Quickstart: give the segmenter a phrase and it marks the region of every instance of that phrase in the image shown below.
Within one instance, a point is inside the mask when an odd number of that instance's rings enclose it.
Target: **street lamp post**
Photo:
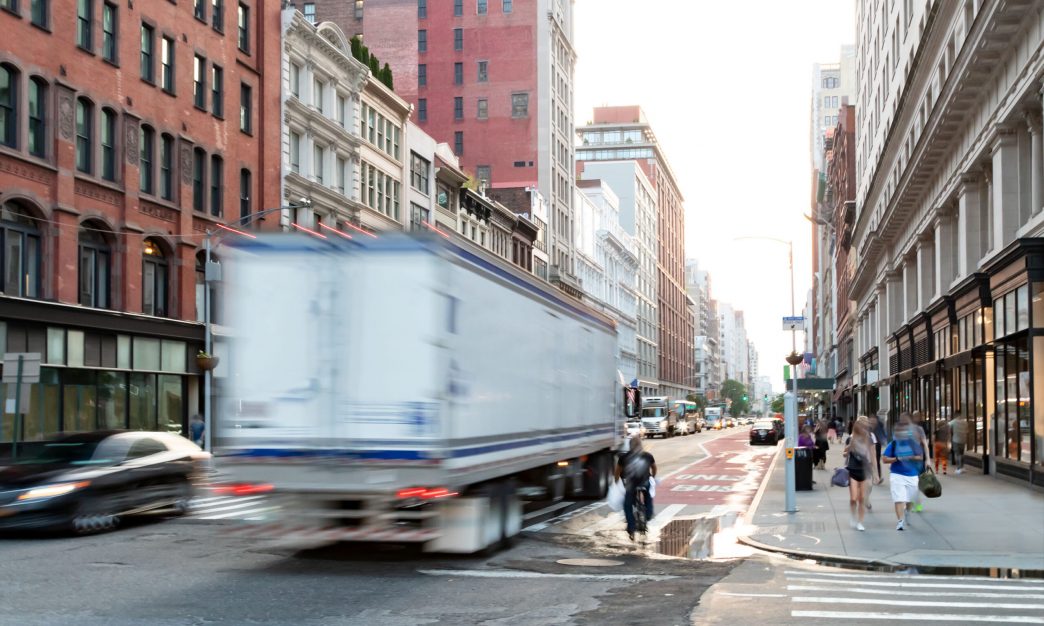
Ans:
[[[221,280],[220,265],[213,261],[211,255],[212,250],[211,241],[214,231],[209,229],[205,231],[204,246],[205,261],[204,268],[204,323],[205,329],[204,350],[207,354],[212,356],[213,342],[211,312],[212,284]],[[212,385],[213,369],[206,369],[204,373],[204,447],[209,452],[213,452],[212,444],[214,427],[212,417]],[[311,200],[302,197],[301,202],[263,210],[240,218],[232,223],[238,226],[246,226],[265,215],[278,211],[311,207]]]

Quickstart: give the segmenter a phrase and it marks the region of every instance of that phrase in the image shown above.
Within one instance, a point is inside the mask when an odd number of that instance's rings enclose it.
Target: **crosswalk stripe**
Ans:
[[[256,507],[265,504],[264,502],[258,502],[247,502],[224,505],[203,509],[198,512],[201,514],[207,514],[240,509],[245,509],[251,507]]]
[[[933,588],[956,589],[1006,589],[1001,585],[970,584],[952,583],[928,583],[906,582],[868,581],[861,581],[857,584],[869,586],[905,588]],[[796,581],[814,583],[826,583],[837,584],[838,580],[809,577],[798,577],[790,579]],[[1027,586],[1019,588],[1034,591],[1044,591],[1044,586]]]
[[[223,513],[216,515],[205,514],[200,516],[200,519],[209,520],[229,519],[239,517],[247,513],[256,517],[243,518],[250,520],[255,520],[263,518],[257,514],[261,514],[277,510],[280,508],[275,506],[257,509],[253,509],[249,511],[236,511],[229,513]]]
[[[986,609],[1039,610],[1044,609],[1044,604],[1032,603],[987,603],[973,602],[909,600],[905,597],[884,599],[874,598],[826,597],[795,596],[790,599],[794,602],[809,603],[836,604],[884,605],[893,606],[900,602],[904,607],[948,607],[961,608]]]
[[[260,500],[268,497],[260,494],[259,496],[219,496],[211,498],[198,499],[200,498],[193,499],[190,503],[190,507],[200,507],[204,505],[208,506],[216,504],[221,504],[233,502],[239,503]]]
[[[939,597],[958,597],[1044,599],[1044,594],[1028,593],[1000,593],[978,592],[908,591],[903,591],[903,597],[916,596]],[[823,591],[836,592],[838,587],[813,585],[787,585],[787,591]],[[896,591],[889,589],[864,589],[857,587],[850,586],[845,588],[846,593],[865,594],[894,595]]]
[[[539,510],[528,513],[523,516],[523,520],[529,520],[544,514],[548,513],[568,507],[574,504],[573,502],[566,501],[564,502],[560,502]]]
[[[848,619],[873,620],[931,621],[940,621],[956,623],[974,622],[1044,624],[1044,618],[1035,616],[1003,616],[963,614],[899,613],[873,612],[815,611],[801,610],[791,612],[792,617],[801,617],[820,618],[836,620]]]
[[[888,574],[866,573],[851,573],[817,572],[794,570],[785,570],[784,573],[788,576],[795,575],[802,576],[811,575],[823,577],[854,579],[911,579],[915,577],[919,580],[954,580],[955,576],[893,573]],[[1041,580],[1031,579],[1009,578],[997,578],[982,576],[961,576],[959,580],[976,581],[989,581],[999,583],[1026,584],[1040,584]]]

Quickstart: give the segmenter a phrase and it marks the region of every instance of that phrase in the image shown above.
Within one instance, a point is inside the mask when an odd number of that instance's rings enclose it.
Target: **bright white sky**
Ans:
[[[575,42],[579,58],[576,70],[575,111],[577,126],[589,121],[594,106],[638,104],[643,108],[680,181],[686,208],[686,255],[711,272],[713,296],[744,311],[749,336],[759,350],[761,375],[770,375],[774,390],[783,391],[783,357],[791,351],[791,335],[781,330],[782,316],[791,314],[786,245],[769,241],[733,240],[742,236],[767,236],[795,241],[796,308],[800,316],[811,285],[811,224],[801,216],[809,211],[811,192],[810,145],[810,108],[812,64],[838,61],[841,45],[855,43],[854,0],[575,0]],[[798,332],[799,352],[804,337]]]

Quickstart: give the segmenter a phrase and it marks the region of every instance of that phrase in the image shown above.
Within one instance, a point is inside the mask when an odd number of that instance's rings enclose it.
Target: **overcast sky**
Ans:
[[[576,70],[576,125],[587,123],[595,106],[641,104],[680,181],[686,208],[686,255],[711,272],[713,296],[745,312],[747,332],[760,354],[760,375],[770,375],[774,390],[783,391],[783,358],[791,349],[790,333],[781,331],[782,316],[791,314],[786,245],[767,241],[733,239],[744,236],[765,236],[794,240],[797,309],[800,314],[811,285],[811,228],[801,214],[808,213],[811,195],[810,142],[810,99],[813,62],[838,62],[841,45],[855,43],[854,0],[576,0],[575,42],[579,58]],[[798,333],[799,352],[804,337]]]

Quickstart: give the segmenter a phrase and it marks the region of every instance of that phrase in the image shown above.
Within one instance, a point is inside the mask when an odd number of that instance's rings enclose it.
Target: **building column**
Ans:
[[[951,253],[957,245],[955,234],[956,226],[954,216],[948,213],[939,213],[934,223],[934,291],[932,299],[938,299],[946,294],[955,277],[955,256]]]
[[[904,305],[903,278],[903,269],[901,267],[895,271],[889,273],[887,277],[887,314],[883,322],[883,330],[881,334],[882,339],[890,333],[891,329],[896,328],[902,324]]]
[[[1042,137],[1042,116],[1040,111],[1033,110],[1026,113],[1026,120],[1031,139],[1031,200],[1030,215],[1036,215],[1044,205],[1044,137]]]
[[[1014,240],[1020,225],[1019,170],[1019,155],[1017,138],[1013,131],[1002,128],[994,141],[992,148],[992,174],[991,205],[993,221],[993,237],[992,250],[999,251]]]
[[[904,260],[901,281],[902,279],[902,302],[901,317],[896,325],[901,325],[914,316],[918,309],[918,257],[915,251]]]
[[[978,262],[982,255],[981,242],[979,229],[981,221],[980,217],[982,211],[979,179],[972,175],[967,175],[961,178],[958,194],[958,215],[957,219],[958,259],[957,269],[959,278],[965,277],[976,270]]]
[[[934,230],[927,230],[918,242],[917,253],[918,302],[917,307],[918,312],[925,310],[933,299],[935,295],[935,255]]]

